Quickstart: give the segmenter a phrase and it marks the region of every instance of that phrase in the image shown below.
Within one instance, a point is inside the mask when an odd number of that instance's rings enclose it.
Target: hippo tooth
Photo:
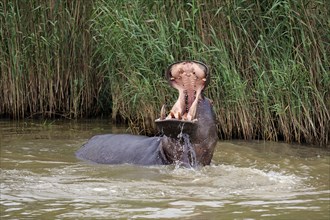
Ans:
[[[205,78],[201,79],[205,82],[208,80]]]
[[[166,118],[166,109],[165,104],[164,104],[161,109],[160,118],[162,120]]]
[[[176,79],[173,77],[170,78],[171,82],[172,81]]]

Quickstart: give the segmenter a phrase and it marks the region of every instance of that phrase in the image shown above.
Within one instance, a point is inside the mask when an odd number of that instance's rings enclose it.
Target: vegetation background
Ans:
[[[305,0],[192,0],[186,1],[164,0],[96,0],[90,1],[1,0],[0,5],[1,32],[0,59],[0,116],[13,118],[40,117],[62,117],[75,118],[111,115],[114,120],[127,123],[134,133],[150,134],[155,132],[154,121],[158,117],[162,103],[173,104],[177,96],[176,92],[168,86],[164,78],[164,71],[169,64],[176,61],[190,59],[202,61],[209,65],[212,76],[211,83],[206,92],[213,101],[218,121],[219,137],[223,139],[238,138],[251,139],[278,140],[312,144],[329,147],[330,119],[330,61],[330,1],[326,0],[313,1]]]

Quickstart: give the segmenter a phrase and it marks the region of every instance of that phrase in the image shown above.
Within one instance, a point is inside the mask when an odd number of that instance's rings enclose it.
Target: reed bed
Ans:
[[[0,3],[1,25],[1,45],[0,64],[1,68],[0,97],[0,111],[2,115],[20,118],[36,116],[41,117],[50,117],[59,116],[71,118],[89,115],[98,96],[98,89],[104,77],[99,77],[99,73],[93,70],[93,43],[88,22],[92,12],[92,4],[89,0],[83,3],[79,1],[43,1],[39,0],[23,1],[9,1],[5,0]]]
[[[71,117],[85,117],[90,115],[111,114],[113,119],[127,122],[134,133],[155,134],[154,120],[159,117],[160,107],[165,103],[172,105],[177,97],[176,91],[170,88],[164,79],[164,72],[167,66],[174,61],[190,59],[203,61],[210,66],[212,81],[205,94],[213,100],[218,121],[219,137],[223,139],[239,138],[249,140],[254,139],[306,143],[329,147],[330,119],[330,65],[329,61],[330,41],[330,30],[329,21],[330,1],[287,1],[283,0],[265,1],[240,0],[234,1],[199,0],[183,1],[165,1],[95,0],[82,3],[78,1],[53,1],[46,3],[42,1],[18,1],[1,3],[1,42],[1,56],[0,108],[2,114],[17,117],[25,117],[38,112],[45,116],[52,116],[57,113]]]

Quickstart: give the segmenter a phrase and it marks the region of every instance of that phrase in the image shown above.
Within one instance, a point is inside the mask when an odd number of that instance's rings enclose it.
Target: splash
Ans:
[[[184,124],[182,124],[181,127],[181,131],[178,135],[178,143],[181,147],[182,145],[182,154],[180,159],[177,164],[188,168],[196,168],[197,166],[197,162],[196,153],[190,141],[190,137],[188,134],[184,133],[183,132]]]

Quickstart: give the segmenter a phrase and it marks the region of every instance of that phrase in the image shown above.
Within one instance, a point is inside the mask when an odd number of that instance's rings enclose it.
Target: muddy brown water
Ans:
[[[146,167],[130,165],[99,165],[77,160],[73,154],[87,139],[96,134],[107,133],[126,133],[125,128],[113,126],[106,121],[23,121],[17,122],[1,120],[0,125],[1,138],[0,209],[1,219],[247,219],[330,219],[330,158],[329,151],[316,148],[260,141],[247,142],[241,141],[218,141],[212,165],[196,169],[181,168],[174,166],[156,166]]]

